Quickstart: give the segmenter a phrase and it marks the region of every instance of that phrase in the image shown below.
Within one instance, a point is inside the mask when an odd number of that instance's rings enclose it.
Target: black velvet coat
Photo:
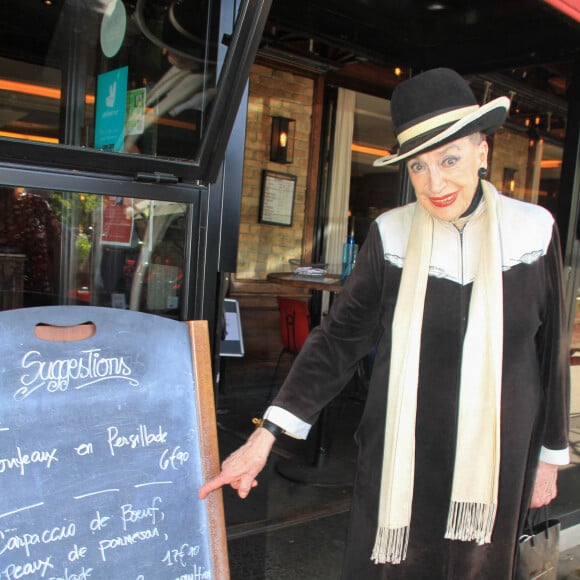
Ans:
[[[385,213],[376,220],[360,253],[354,271],[324,322],[316,328],[295,362],[286,381],[273,404],[312,424],[321,410],[348,381],[359,359],[376,346],[376,357],[364,412],[356,435],[359,451],[343,577],[349,579],[511,580],[518,534],[529,500],[541,446],[555,451],[567,448],[568,392],[568,361],[562,298],[560,245],[552,216],[542,208],[502,197],[501,223],[504,309],[504,360],[503,364],[500,486],[497,515],[491,544],[485,545],[444,539],[453,470],[462,347],[474,274],[479,256],[485,208],[482,201],[461,232],[452,224],[436,221],[421,340],[416,437],[415,477],[409,547],[406,560],[400,565],[375,565],[370,559],[376,533],[391,346],[391,323],[399,286],[414,204]]]

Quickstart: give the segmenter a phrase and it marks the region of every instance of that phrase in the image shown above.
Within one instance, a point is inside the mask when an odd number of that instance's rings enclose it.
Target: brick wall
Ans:
[[[291,258],[300,258],[304,225],[305,201],[311,125],[312,103],[314,85],[312,79],[254,64],[250,75],[248,108],[239,243],[236,279],[264,279],[267,273],[290,268],[287,261]],[[262,174],[264,169],[297,176],[296,183],[292,227],[278,226],[258,223]],[[269,162],[271,124],[271,116],[285,116],[296,120],[295,131],[294,157],[291,165]]]

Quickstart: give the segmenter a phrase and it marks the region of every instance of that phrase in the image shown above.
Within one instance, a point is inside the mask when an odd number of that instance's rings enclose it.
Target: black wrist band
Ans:
[[[274,423],[265,418],[260,420],[254,421],[258,426],[263,428],[270,432],[276,438],[284,433],[283,429]]]

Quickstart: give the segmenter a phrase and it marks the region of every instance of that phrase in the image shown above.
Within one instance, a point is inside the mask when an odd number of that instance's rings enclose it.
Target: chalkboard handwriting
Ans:
[[[169,480],[167,481],[156,481],[143,483],[134,485],[135,488],[139,488],[144,487],[158,485],[172,485],[173,481]]]
[[[9,512],[7,512],[0,514],[0,519],[17,513],[38,507],[44,506],[44,502],[38,502],[40,503],[33,504],[19,508],[16,509]]]
[[[191,501],[191,487],[204,473],[207,458],[199,456],[206,425],[216,418],[197,411],[197,378],[192,372],[193,355],[190,334],[181,322],[171,326],[156,322],[154,336],[145,334],[145,323],[122,319],[122,311],[102,320],[96,309],[86,314],[101,331],[96,340],[61,343],[38,341],[31,331],[21,338],[20,325],[25,323],[26,313],[8,324],[17,331],[12,355],[6,361],[1,387],[4,396],[0,416],[0,580],[175,580],[214,580],[213,562],[214,536],[204,503]],[[159,387],[164,379],[174,386],[170,390]],[[38,324],[37,314],[30,316],[30,325]],[[152,339],[159,347],[151,350]],[[111,309],[101,309],[106,317]]]
[[[65,392],[72,386],[76,389],[82,389],[94,384],[115,379],[127,381],[133,387],[139,386],[139,381],[132,377],[133,371],[123,356],[115,357],[102,357],[100,348],[81,351],[77,357],[65,359],[46,360],[39,351],[35,350],[28,351],[22,358],[21,367],[24,371],[20,378],[21,387],[17,389],[13,396],[15,400],[20,401],[27,398],[39,389],[46,389],[48,393]]]
[[[115,449],[119,449],[127,446],[132,449],[140,447],[145,448],[155,444],[165,444],[167,439],[167,432],[163,430],[161,426],[158,426],[156,431],[150,432],[145,424],[140,424],[135,432],[127,434],[120,434],[119,429],[115,426],[109,426],[107,429],[107,439],[109,450],[112,456],[115,456]]]
[[[159,531],[157,527],[152,528],[154,529],[146,529],[133,532],[119,536],[99,540],[98,547],[103,562],[107,561],[106,559],[107,551],[125,547],[155,538],[159,537]]]
[[[181,545],[177,548],[168,549],[161,561],[169,567],[175,565],[180,565],[185,568],[188,564],[187,559],[199,556],[200,548],[198,545],[192,546],[186,543]]]
[[[95,518],[92,519],[89,524],[89,527],[92,532],[100,531],[107,527],[112,517],[106,516],[101,516],[99,509],[95,513]]]
[[[25,466],[35,463],[42,463],[46,464],[46,468],[49,470],[53,462],[57,462],[59,458],[55,457],[58,449],[54,448],[50,451],[46,450],[35,450],[30,453],[23,453],[19,445],[16,448],[16,456],[5,458],[0,457],[0,474],[13,469],[20,469],[20,475],[24,476]]]
[[[39,572],[41,578],[45,578],[48,568],[54,568],[54,566],[51,562],[53,556],[49,556],[44,559],[40,558],[31,562],[27,562],[23,565],[15,564],[10,564],[1,571],[1,577],[7,580],[17,580],[22,578]]]
[[[65,569],[61,576],[52,576],[47,579],[50,580],[87,580],[92,576],[93,568],[87,567],[86,569],[83,565],[79,572],[69,572],[68,568]]]
[[[63,541],[76,535],[76,526],[74,522],[70,522],[69,524],[45,529],[38,533],[37,532],[17,534],[12,529],[0,530],[0,556],[7,552],[23,549],[27,557],[31,556],[30,547],[38,545],[44,545]]]
[[[189,452],[182,450],[180,446],[175,446],[170,453],[168,449],[164,450],[161,456],[159,464],[160,468],[165,471],[165,470],[170,469],[177,470],[189,461],[190,456]]]
[[[174,580],[211,580],[211,570],[204,570],[203,566],[198,566],[194,564],[193,567],[193,572],[185,574],[179,576]]]
[[[101,494],[114,492],[118,492],[121,490],[118,488],[109,488],[111,489],[107,489],[96,491],[90,492],[85,494],[74,496],[72,497],[76,500],[81,499],[92,496]]]
[[[151,501],[151,505],[144,508],[134,508],[132,504],[125,504],[120,507],[121,511],[121,519],[124,531],[126,531],[129,524],[138,522],[142,520],[150,520],[150,525],[155,526],[158,520],[164,520],[164,514],[158,506],[163,500],[157,496]]]

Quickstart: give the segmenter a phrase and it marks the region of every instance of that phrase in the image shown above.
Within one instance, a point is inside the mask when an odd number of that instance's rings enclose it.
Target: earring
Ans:
[[[480,179],[484,179],[486,178],[488,173],[487,168],[483,167],[481,167],[478,171],[478,175]]]

